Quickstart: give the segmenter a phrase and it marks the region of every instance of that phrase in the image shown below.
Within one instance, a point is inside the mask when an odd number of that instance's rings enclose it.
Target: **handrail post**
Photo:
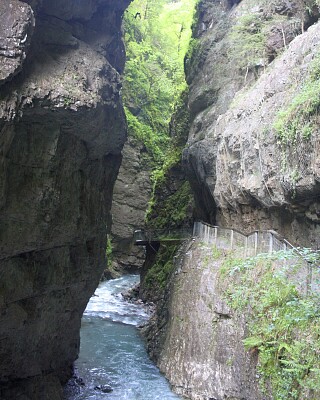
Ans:
[[[273,241],[274,237],[273,235],[270,231],[269,236],[270,234],[269,239],[269,253],[270,255],[273,251],[273,247],[274,239]]]
[[[312,282],[313,278],[312,276],[313,272],[312,267],[313,267],[311,262],[309,261],[306,263],[308,264],[307,269],[306,289],[306,295],[308,296],[310,293],[311,288],[312,290]]]
[[[218,229],[215,225],[215,229],[214,227],[215,230],[214,239],[215,246],[217,246],[217,241]]]
[[[255,231],[255,243],[254,252],[255,256],[257,255],[258,247],[258,231]]]
[[[247,257],[248,253],[247,255],[248,251],[248,236],[245,236],[245,257]]]
[[[196,222],[198,221],[194,222],[193,229],[193,237],[197,236],[196,235],[197,226],[198,222]]]
[[[231,251],[233,248],[234,234],[233,228],[232,230],[231,228],[230,243]]]

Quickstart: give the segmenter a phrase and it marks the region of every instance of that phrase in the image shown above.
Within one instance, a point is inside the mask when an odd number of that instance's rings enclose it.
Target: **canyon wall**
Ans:
[[[196,241],[188,241],[175,255],[175,272],[171,277],[161,301],[157,318],[153,320],[146,332],[149,353],[157,362],[160,369],[169,380],[175,392],[193,400],[225,399],[230,400],[266,400],[270,397],[262,395],[259,388],[256,369],[257,358],[255,354],[245,351],[242,341],[247,335],[246,315],[235,314],[226,303],[224,293],[224,286],[219,279],[219,271],[223,258],[212,259],[212,249]]]
[[[320,391],[317,369],[319,365],[318,340],[318,311],[319,297],[304,297],[308,280],[307,267],[300,264],[296,256],[289,260],[275,255],[262,254],[254,259],[241,259],[243,251],[227,250],[224,236],[217,246],[198,237],[187,241],[171,255],[172,271],[161,293],[153,287],[149,294],[157,297],[157,312],[144,331],[149,353],[169,380],[175,392],[189,399],[196,400],[275,400],[281,399],[310,400],[318,399]],[[305,304],[312,305],[313,314],[308,314]],[[301,373],[304,365],[313,365]]]
[[[128,137],[122,153],[123,157],[117,180],[114,187],[113,202],[111,211],[112,215],[112,233],[111,237],[112,255],[112,264],[109,268],[109,273],[114,276],[127,270],[134,271],[140,268],[144,262],[145,254],[144,249],[133,244],[133,234],[136,229],[144,228],[146,211],[151,197],[152,185],[150,178],[151,168],[144,156],[146,152],[143,145],[133,138]]]
[[[184,155],[184,162],[195,193],[198,217],[210,222],[249,231],[255,229],[273,228],[296,244],[319,247],[319,209],[319,141],[318,124],[314,104],[317,94],[307,93],[309,82],[317,72],[317,54],[319,50],[319,26],[316,22],[319,14],[317,6],[308,10],[305,3],[297,1],[258,1],[243,0],[238,2],[200,1],[198,9],[199,20],[194,30],[193,55],[186,60],[187,79],[190,86],[189,108],[193,116],[193,121]],[[313,102],[314,109],[299,114],[299,107],[308,109],[308,104],[299,96],[301,92]],[[296,126],[289,123],[296,120]]]
[[[126,124],[119,93],[121,87],[120,76],[124,66],[125,56],[121,35],[121,23],[123,12],[130,1],[93,0],[87,1],[65,0],[35,0],[25,1],[11,0],[0,3],[0,223],[0,392],[1,399],[61,399],[61,382],[69,376],[71,367],[79,352],[79,332],[82,313],[98,282],[105,265],[106,234],[110,227],[110,211],[113,188],[121,160],[121,150],[126,137]]]
[[[320,249],[320,195],[319,74],[320,27],[318,6],[308,1],[255,0],[230,1],[200,0],[190,52],[185,60],[186,73],[189,90],[188,108],[192,120],[187,143],[183,153],[183,164],[195,196],[195,217],[207,222],[237,229],[245,233],[255,230],[273,229],[297,245]],[[260,391],[256,349],[246,352],[242,343],[248,333],[246,319],[250,313],[235,315],[225,302],[226,293],[218,278],[221,260],[214,259],[214,249],[209,250],[200,245],[188,243],[169,260],[163,256],[164,251],[151,255],[149,259],[155,263],[144,276],[162,269],[166,271],[170,262],[170,271],[156,291],[146,279],[142,283],[142,292],[145,298],[157,300],[157,312],[144,332],[149,352],[173,385],[175,391],[195,400],[224,399],[234,400],[269,399],[272,395]],[[317,399],[317,393],[303,391],[292,398]]]

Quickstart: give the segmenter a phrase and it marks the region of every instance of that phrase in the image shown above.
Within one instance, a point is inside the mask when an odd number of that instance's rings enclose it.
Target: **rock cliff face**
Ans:
[[[125,119],[119,95],[121,85],[119,75],[124,67],[124,48],[121,39],[121,17],[129,1],[94,0],[88,1],[64,0],[32,0],[28,1],[8,0],[0,4],[0,227],[0,374],[1,398],[59,399],[61,395],[60,381],[66,378],[79,350],[79,332],[81,316],[88,300],[96,287],[105,265],[106,232],[110,227],[110,211],[113,187],[121,160],[121,151],[126,135]]]
[[[222,225],[251,230],[265,228],[275,229],[297,244],[319,246],[320,215],[319,210],[319,146],[320,140],[316,118],[309,115],[312,127],[307,133],[296,131],[291,138],[281,138],[275,127],[283,115],[292,111],[298,95],[308,84],[308,80],[317,61],[320,26],[316,24],[305,30],[318,19],[318,8],[307,11],[301,2],[265,1],[254,2],[247,0],[233,2],[205,1],[199,3],[199,22],[195,29],[195,47],[192,58],[186,60],[187,76],[190,87],[189,107],[194,118],[184,156],[184,160],[196,197],[198,217]]]
[[[198,23],[194,26],[193,54],[186,59],[187,80],[190,90],[188,107],[192,121],[187,144],[183,154],[183,161],[195,196],[197,217],[209,222],[249,232],[258,229],[273,229],[300,246],[320,248],[320,199],[319,75],[320,25],[317,21],[319,14],[319,7],[311,7],[306,11],[307,2],[274,0],[270,1],[227,1],[201,0],[198,6]],[[267,395],[262,395],[257,384],[254,354],[245,353],[242,342],[247,330],[244,318],[232,314],[223,300],[223,290],[217,279],[218,264],[207,250],[193,244],[181,251],[185,256],[174,256],[174,267],[159,300],[156,317],[145,331],[149,352],[169,379],[176,391],[192,399],[220,399],[268,399]],[[147,287],[147,282],[143,282],[142,293]]]
[[[212,249],[204,248],[201,244],[191,241],[182,248],[175,259],[176,269],[159,309],[158,320],[148,334],[150,354],[156,359],[161,370],[167,377],[172,385],[175,392],[194,400],[224,399],[229,400],[264,400],[268,398],[260,393],[255,368],[257,360],[255,355],[245,351],[242,341],[245,337],[247,330],[245,316],[235,315],[228,307],[223,296],[223,286],[219,280],[219,270],[221,259],[212,261]]]
[[[111,271],[135,270],[141,267],[144,261],[145,253],[142,248],[133,245],[133,233],[135,229],[143,228],[145,221],[145,216],[152,190],[152,185],[150,179],[150,168],[144,160],[143,156],[145,150],[143,145],[139,144],[133,138],[129,138],[123,149],[123,158],[114,190],[112,209],[112,258],[113,258]]]

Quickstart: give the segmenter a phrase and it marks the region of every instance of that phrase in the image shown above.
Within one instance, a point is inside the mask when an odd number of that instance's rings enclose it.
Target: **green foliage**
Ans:
[[[266,392],[271,388],[273,398],[279,400],[296,400],[304,398],[305,393],[311,393],[315,399],[320,397],[320,322],[319,318],[320,312],[319,295],[303,296],[297,289],[296,285],[287,279],[288,267],[281,267],[279,264],[283,258],[290,256],[290,253],[279,252],[271,255],[263,255],[245,260],[235,259],[231,256],[224,264],[223,279],[228,282],[227,298],[230,306],[239,312],[250,311],[250,321],[248,327],[248,337],[243,340],[245,348],[258,353],[258,370],[262,387]],[[319,260],[319,254],[306,249],[304,251],[311,260]],[[295,268],[299,268],[299,264]]]
[[[123,91],[123,97],[126,108],[126,113],[129,124],[129,134],[144,143],[147,151],[153,164],[159,167],[165,158],[167,150],[170,146],[170,140],[168,134],[168,127],[175,103],[186,84],[184,78],[183,61],[188,45],[191,34],[191,23],[194,10],[195,0],[134,0],[129,7],[124,20],[124,26],[127,58]]]
[[[161,245],[156,257],[155,263],[153,265],[148,271],[144,280],[144,284],[149,290],[153,288],[156,290],[160,289],[164,289],[170,277],[174,267],[173,260],[174,255],[177,250],[179,246],[175,244]]]
[[[265,23],[260,15],[251,13],[243,15],[239,18],[236,25],[232,28],[230,36],[231,42],[231,58],[237,61],[238,65],[242,68],[251,69],[261,65],[261,61],[265,60],[266,35],[263,29]]]
[[[188,213],[193,202],[192,192],[188,181],[180,182],[176,182],[174,188],[172,188],[171,175],[172,170],[178,171],[181,167],[181,156],[189,129],[190,121],[190,116],[186,106],[187,98],[187,91],[184,91],[181,95],[177,102],[175,112],[173,116],[170,131],[172,138],[171,146],[161,167],[154,170],[152,174],[153,190],[146,216],[146,221],[149,226],[160,228],[169,228],[180,227],[187,218]]]
[[[152,226],[157,229],[168,228],[172,228],[181,226],[186,219],[188,210],[193,198],[189,182],[186,181],[172,195],[165,198],[161,204],[157,209],[156,218],[152,220]]]
[[[108,268],[110,268],[112,264],[112,242],[110,237],[108,235],[107,241],[106,252],[107,264]]]
[[[222,254],[223,254],[221,249],[219,249],[215,246],[213,246],[212,249],[211,259],[213,260],[217,260],[221,258]]]
[[[126,108],[125,109],[127,118],[128,128],[128,134],[132,137],[136,139],[140,142],[144,144],[150,158],[151,165],[157,167],[163,164],[166,150],[170,140],[168,136],[164,134],[160,135],[155,131],[147,124],[143,123]]]
[[[284,144],[289,143],[294,143],[298,137],[308,140],[316,129],[318,129],[318,114],[320,107],[320,56],[317,56],[312,62],[309,69],[310,73],[303,83],[297,94],[289,105],[285,108],[279,111],[277,115],[273,126],[279,138],[280,142]]]

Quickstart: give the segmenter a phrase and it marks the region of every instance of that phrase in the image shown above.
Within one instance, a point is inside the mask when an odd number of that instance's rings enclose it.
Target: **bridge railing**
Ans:
[[[221,249],[234,250],[240,255],[244,257],[251,257],[265,253],[271,253],[279,251],[291,251],[292,257],[283,257],[276,263],[290,271],[290,278],[296,282],[301,291],[308,293],[311,291],[320,293],[319,283],[320,285],[320,266],[313,263],[298,249],[277,233],[271,230],[261,231],[255,231],[246,235],[234,229],[222,228],[216,226],[212,226],[202,222],[195,222],[193,230],[193,236],[200,238],[204,243],[213,245]]]
[[[192,228],[182,228],[178,229],[174,229],[170,230],[166,229],[148,230],[138,230],[134,231],[133,237],[135,244],[139,245],[140,244],[155,242],[172,241],[181,241],[192,237]]]

